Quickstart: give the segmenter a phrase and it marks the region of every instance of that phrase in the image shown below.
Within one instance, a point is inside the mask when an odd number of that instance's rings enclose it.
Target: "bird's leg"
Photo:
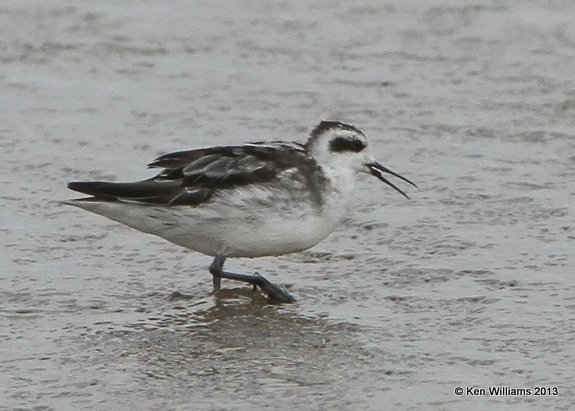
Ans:
[[[259,287],[266,296],[271,300],[272,300],[284,303],[291,303],[295,302],[295,298],[293,297],[282,287],[272,283],[268,280],[259,274],[251,275],[234,273],[223,271],[223,267],[226,257],[222,256],[216,256],[210,266],[209,270],[213,277],[214,292],[220,289],[221,278],[230,279],[248,283],[254,286],[254,288]]]
[[[221,277],[216,275],[212,270],[212,268],[210,265],[210,272],[212,273],[213,277],[212,279],[213,283],[213,288],[214,292],[216,292],[220,290],[221,286]],[[213,266],[213,263],[212,264]]]

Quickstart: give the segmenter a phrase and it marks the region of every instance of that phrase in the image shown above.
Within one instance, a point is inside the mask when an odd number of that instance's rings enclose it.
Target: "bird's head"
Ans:
[[[414,186],[411,181],[378,163],[370,154],[367,138],[363,132],[351,125],[335,121],[322,121],[312,132],[310,137],[305,146],[308,151],[320,166],[326,169],[348,171],[359,173],[368,173],[373,175],[383,182],[392,187],[406,197],[408,196],[400,189],[384,177],[384,174],[392,175]]]

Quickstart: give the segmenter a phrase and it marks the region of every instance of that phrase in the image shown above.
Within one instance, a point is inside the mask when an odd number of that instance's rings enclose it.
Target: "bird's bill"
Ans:
[[[410,184],[415,187],[417,187],[413,182],[375,161],[366,164],[370,170],[372,175],[373,175],[386,184],[390,186],[396,190],[404,196],[404,197],[409,198],[403,191],[384,177],[383,174],[384,173],[394,176]]]

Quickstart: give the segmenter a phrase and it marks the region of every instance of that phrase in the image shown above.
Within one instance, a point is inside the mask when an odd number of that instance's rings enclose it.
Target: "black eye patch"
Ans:
[[[356,138],[337,137],[333,139],[330,143],[330,150],[333,152],[341,152],[345,151],[358,152],[362,151],[366,146],[364,142]]]

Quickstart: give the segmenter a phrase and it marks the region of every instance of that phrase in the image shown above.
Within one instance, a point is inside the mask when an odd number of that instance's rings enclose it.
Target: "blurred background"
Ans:
[[[200,409],[204,410],[301,409],[571,409],[575,395],[574,354],[573,216],[575,168],[575,4],[571,1],[422,0],[394,1],[128,1],[4,0],[0,6],[0,157],[4,170],[0,177],[0,342],[0,409]],[[226,282],[223,291],[212,297],[209,258],[57,202],[77,196],[65,188],[71,180],[131,181],[153,175],[144,166],[159,154],[201,146],[276,139],[303,141],[318,121],[328,119],[352,123],[366,133],[378,160],[417,183],[408,200],[373,179],[358,182],[357,200],[340,230],[308,252],[273,258],[229,261],[229,270],[261,273],[288,287],[299,303],[274,307],[242,285]],[[456,397],[454,387],[487,387],[496,385],[518,388],[557,387],[558,396]],[[166,298],[173,290],[193,294],[193,300],[170,302]]]

